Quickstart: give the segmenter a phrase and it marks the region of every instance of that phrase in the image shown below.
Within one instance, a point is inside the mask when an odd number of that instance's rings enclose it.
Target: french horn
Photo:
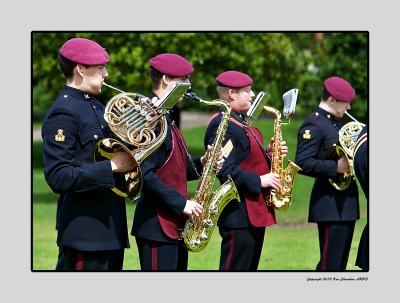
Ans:
[[[326,155],[326,159],[330,159],[336,161],[343,157],[345,158],[349,168],[345,173],[339,173],[333,178],[329,178],[328,180],[332,186],[336,189],[340,191],[347,189],[354,175],[353,159],[354,157],[354,149],[359,135],[365,124],[358,121],[353,117],[346,111],[344,113],[352,120],[341,127],[339,131],[339,141],[340,145],[335,144],[328,151]]]
[[[95,161],[99,161],[113,158],[117,152],[123,151],[128,153],[131,157],[135,164],[131,171],[124,173],[116,173],[116,182],[115,186],[112,190],[117,194],[123,197],[134,197],[141,191],[143,180],[140,165],[144,160],[162,144],[165,139],[167,132],[167,121],[165,115],[169,109],[173,107],[186,90],[190,87],[190,83],[178,83],[169,90],[164,97],[157,101],[157,107],[151,100],[140,94],[136,93],[126,92],[105,83],[102,84],[119,92],[119,93],[110,99],[105,106],[104,118],[110,129],[121,141],[111,138],[105,138],[97,142],[94,153],[94,157]]]

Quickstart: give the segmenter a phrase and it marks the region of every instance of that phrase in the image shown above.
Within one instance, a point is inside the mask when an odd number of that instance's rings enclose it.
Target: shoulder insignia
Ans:
[[[303,139],[309,140],[311,137],[310,130],[307,129],[303,134]]]
[[[58,129],[57,134],[55,136],[55,141],[61,142],[65,141],[65,135],[63,133],[63,129]]]

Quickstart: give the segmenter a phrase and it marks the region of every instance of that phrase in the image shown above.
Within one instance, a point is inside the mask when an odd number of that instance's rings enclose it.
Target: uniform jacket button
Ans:
[[[94,137],[96,140],[98,137],[98,135],[95,134]]]

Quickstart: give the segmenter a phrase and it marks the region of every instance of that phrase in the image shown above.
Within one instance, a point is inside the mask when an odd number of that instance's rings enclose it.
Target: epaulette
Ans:
[[[311,121],[315,121],[315,120],[319,119],[320,115],[318,112],[314,112],[314,113],[310,115],[308,119]]]
[[[66,94],[63,94],[61,98],[61,99],[65,101],[69,101],[70,99],[70,95]]]

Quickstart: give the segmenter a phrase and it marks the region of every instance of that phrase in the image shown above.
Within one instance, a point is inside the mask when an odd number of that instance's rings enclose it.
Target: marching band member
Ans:
[[[369,127],[365,126],[359,135],[354,154],[354,165],[355,173],[360,183],[360,184],[368,203],[369,191],[369,177],[368,154],[368,128]],[[368,271],[369,269],[369,242],[368,221],[364,228],[360,239],[356,261],[355,265],[359,267],[363,270]]]
[[[125,172],[131,170],[134,164],[125,153],[118,153],[110,160],[94,162],[94,147],[97,140],[106,137],[110,137],[111,133],[103,117],[104,106],[94,97],[100,93],[103,81],[108,76],[106,64],[110,60],[107,51],[95,41],[82,38],[74,38],[65,42],[59,51],[59,65],[66,79],[66,84],[51,107],[46,114],[42,128],[44,171],[46,180],[52,190],[60,195],[58,201],[56,227],[59,252],[56,270],[96,270],[119,271],[123,269],[124,249],[129,247],[125,201],[111,190],[115,185],[113,172]]]
[[[343,156],[337,161],[324,158],[327,152],[334,144],[338,144],[338,133],[341,127],[338,119],[342,117],[345,111],[350,109],[350,104],[356,96],[353,87],[345,80],[339,77],[330,77],[324,81],[319,106],[315,112],[303,123],[298,132],[296,156],[295,163],[303,169],[299,173],[315,178],[310,200],[308,221],[317,223],[319,235],[320,259],[315,270],[324,271],[345,270],[350,250],[356,220],[359,219],[359,211],[358,190],[355,180],[351,180],[349,187],[342,191],[336,190],[327,179],[335,177],[337,173],[344,173],[348,171],[348,163]]]
[[[188,253],[180,237],[180,232],[188,218],[201,215],[203,207],[196,202],[188,199],[187,181],[198,179],[202,171],[202,163],[205,163],[206,157],[198,157],[192,158],[188,153],[184,138],[172,119],[168,116],[168,130],[166,138],[161,146],[141,164],[143,179],[142,194],[137,205],[133,221],[132,234],[135,238],[139,252],[141,270],[174,270],[183,271],[187,270]],[[178,54],[164,53],[153,57],[150,61],[150,72],[153,88],[153,92],[150,98],[156,97],[161,98],[165,95],[169,86],[177,82],[189,82],[189,77],[194,70],[190,62]]]
[[[278,176],[270,172],[270,163],[269,156],[263,147],[263,136],[257,128],[246,126],[245,115],[250,106],[254,94],[251,88],[253,81],[250,76],[238,71],[227,71],[220,74],[216,79],[219,98],[226,101],[232,108],[231,117],[225,137],[224,144],[230,140],[233,144],[233,149],[225,161],[218,175],[221,184],[225,182],[230,174],[241,197],[240,201],[233,201],[224,208],[218,222],[219,231],[222,238],[219,270],[257,270],[263,243],[266,226],[276,224],[274,209],[266,204],[266,198],[270,188],[280,190],[280,182]],[[204,142],[205,146],[213,142],[222,117],[221,113],[212,118],[207,129]],[[286,144],[283,140],[282,145],[283,154],[288,153]]]

